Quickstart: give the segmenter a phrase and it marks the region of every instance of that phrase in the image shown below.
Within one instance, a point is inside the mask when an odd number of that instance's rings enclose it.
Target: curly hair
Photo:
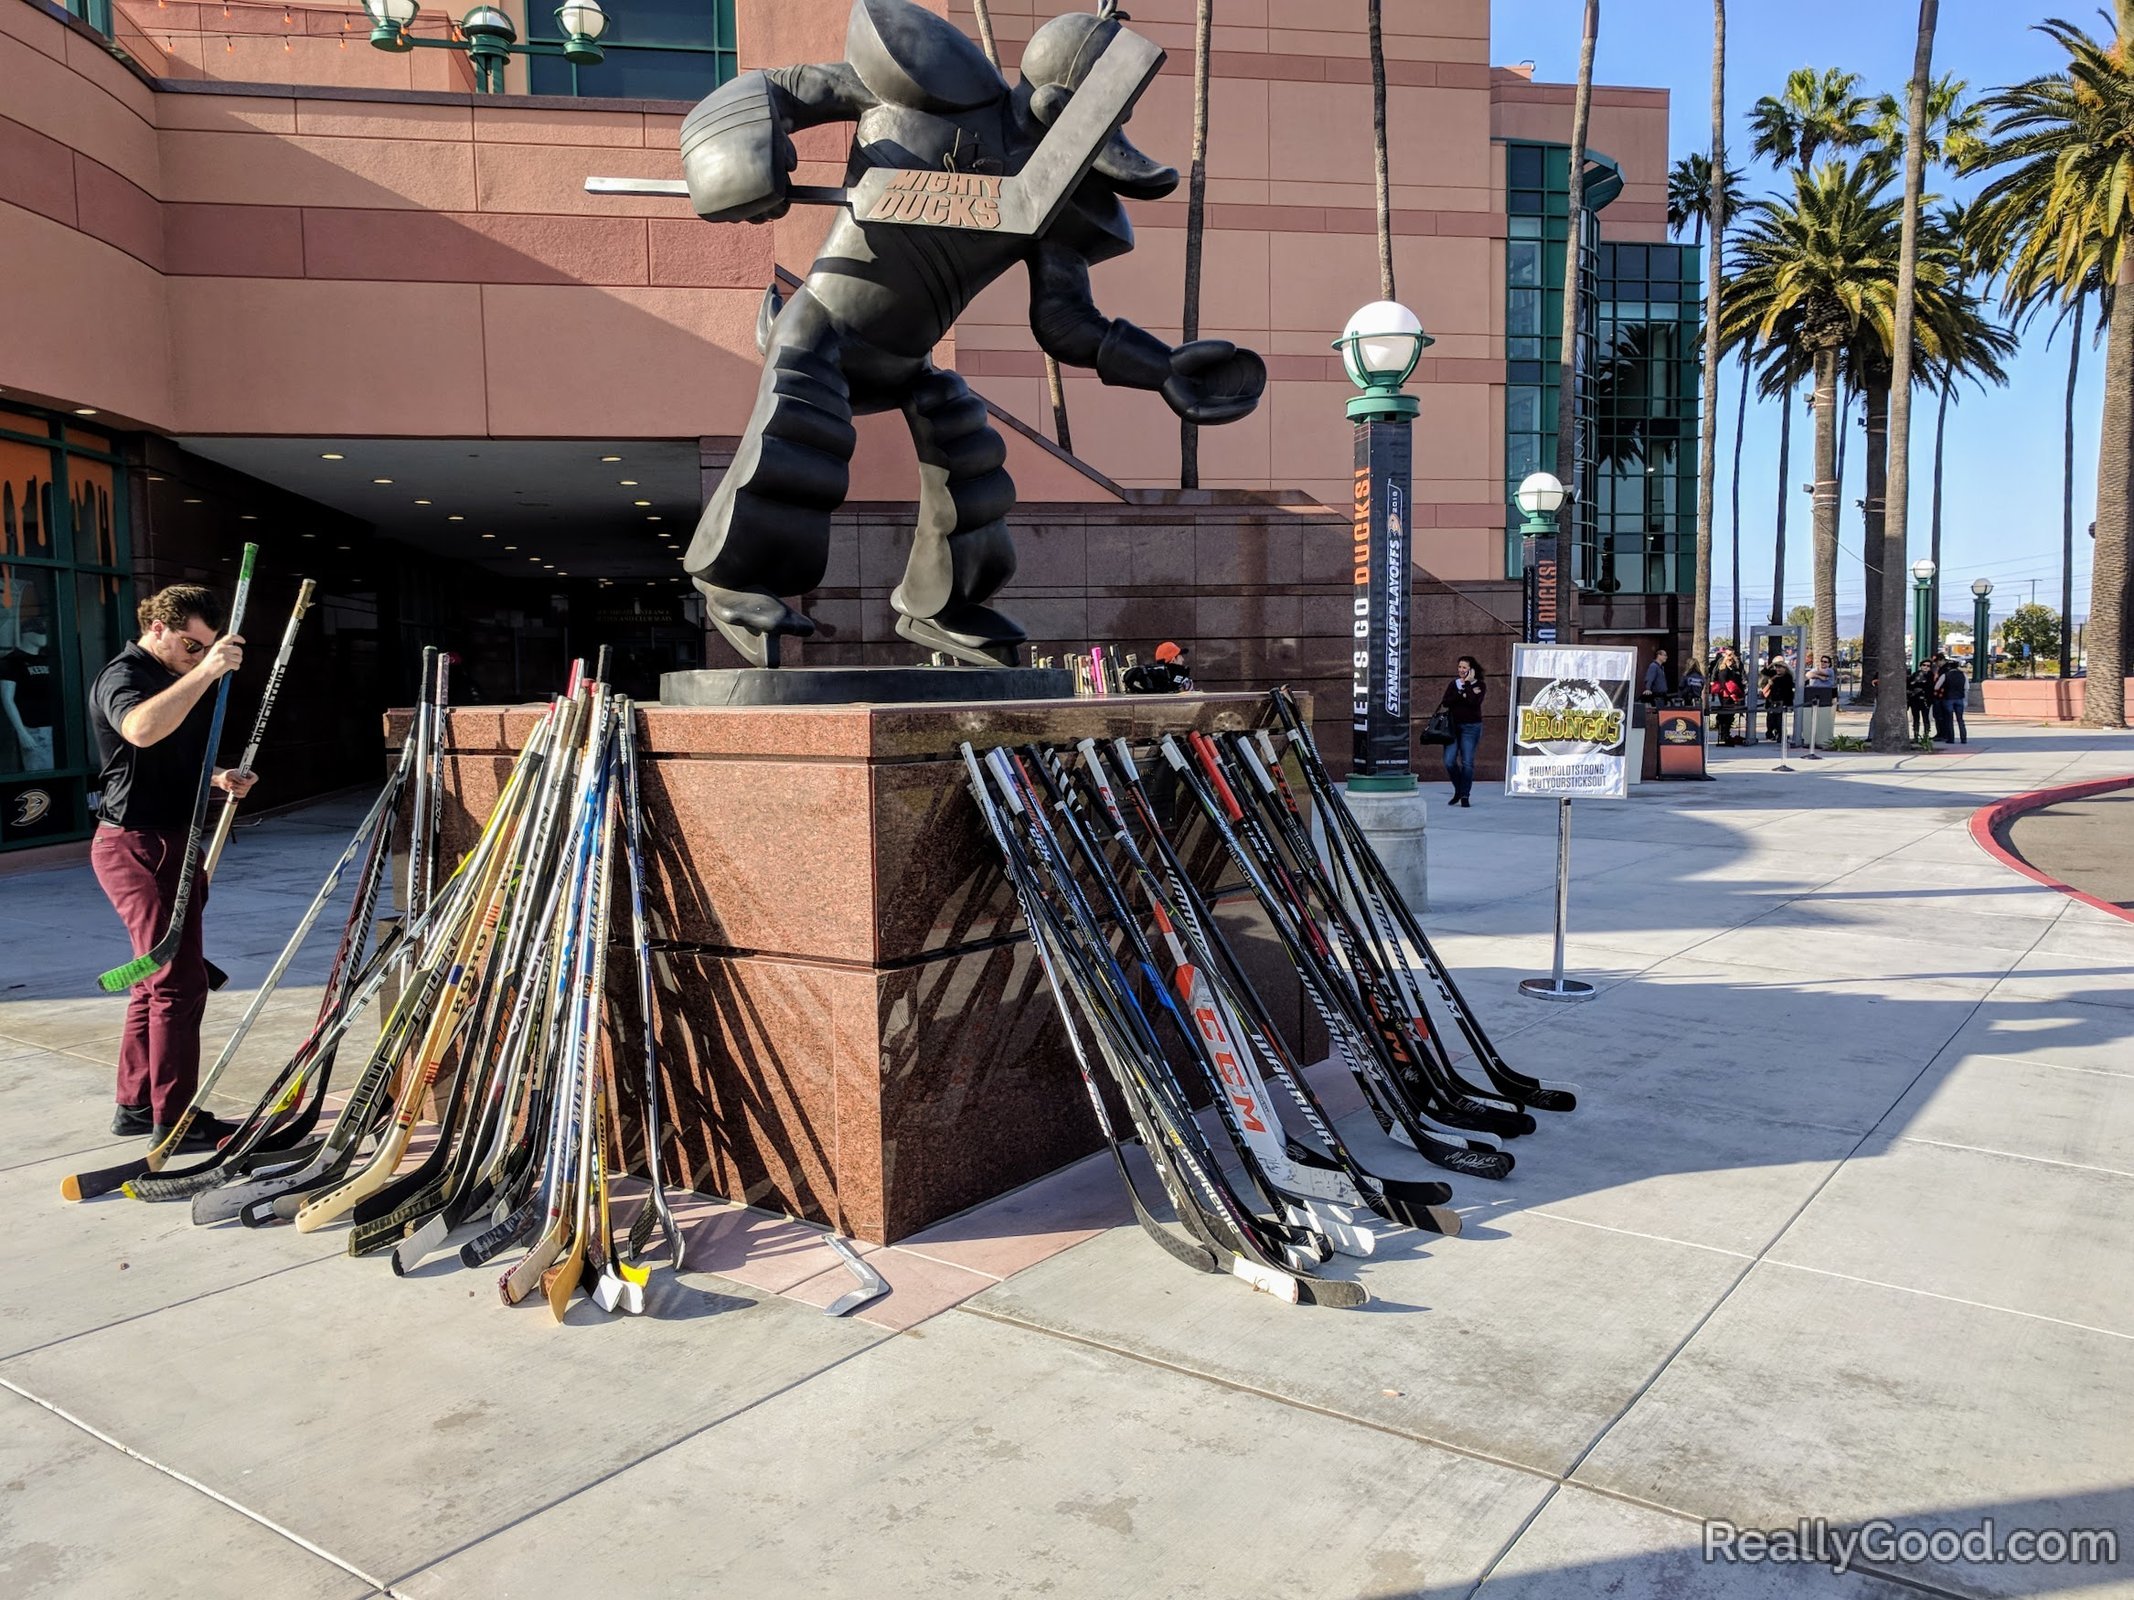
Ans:
[[[191,584],[169,585],[140,601],[137,606],[137,616],[140,629],[145,634],[152,625],[159,622],[174,630],[182,629],[190,619],[197,617],[215,631],[220,633],[224,620],[223,604],[214,591],[204,586]]]

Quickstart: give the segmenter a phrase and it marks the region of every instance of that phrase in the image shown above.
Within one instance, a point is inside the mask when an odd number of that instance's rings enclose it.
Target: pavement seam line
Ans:
[[[1519,1214],[1541,1217],[1551,1221],[1709,1252],[1744,1260],[1756,1259],[1749,1252],[1599,1223],[1554,1212],[1545,1208],[1528,1208]],[[1479,1213],[1482,1220],[1488,1220],[1488,1212]],[[1463,1215],[1477,1214],[1462,1210]]]
[[[1983,1154],[2013,1160],[2126,1178],[2134,1178],[2134,1170],[2109,1167],[2034,1155],[1992,1147],[1979,1146],[1907,1134],[1897,1135],[1898,1142],[1914,1143],[1941,1148]]]
[[[1768,1259],[1761,1264],[1916,1296],[2052,1324],[2124,1340],[2134,1340],[2134,1333],[2118,1331],[2020,1309],[1861,1276],[1786,1260]]]
[[[263,1273],[212,1288],[91,1327],[55,1337],[17,1350],[0,1352],[0,1366],[52,1349],[67,1343],[241,1289],[327,1261],[345,1258],[345,1250],[331,1252],[308,1260],[285,1264]]]
[[[365,1583],[375,1590],[402,1600],[389,1585],[336,1554],[235,1499],[161,1461],[152,1458],[65,1409],[0,1374],[0,1387],[35,1405],[131,1459],[195,1491]]]
[[[500,1524],[394,1577],[392,1584],[404,1583],[521,1526],[610,1481],[871,1352],[900,1335],[877,1324],[867,1323],[880,1337],[724,1413],[631,1460],[619,1464],[577,1486]],[[409,1600],[387,1585],[379,1585],[399,1600]],[[778,1298],[765,1291],[756,1291],[767,1299]]]
[[[1784,1237],[1941,1059],[1955,1039],[1986,1004],[2005,976],[1972,1002],[1970,1009],[1892,1099],[1887,1108],[1820,1180],[1781,1227],[1732,1280],[1610,1420],[1595,1434],[1520,1527],[1515,1530],[1465,1597],[1473,1600],[1555,1497],[1557,1487],[1570,1483],[1579,1469],[1647,1395],[1760,1264],[1764,1264]],[[2045,938],[2064,912],[2047,919],[2024,958]]]

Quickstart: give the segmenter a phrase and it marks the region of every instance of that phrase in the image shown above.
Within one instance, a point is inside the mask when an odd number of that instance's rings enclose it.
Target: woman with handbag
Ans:
[[[1470,796],[1475,773],[1476,756],[1482,733],[1482,707],[1487,691],[1479,663],[1471,656],[1459,656],[1454,680],[1448,685],[1423,737],[1431,741],[1444,743],[1444,764],[1455,791],[1446,803],[1471,808]]]

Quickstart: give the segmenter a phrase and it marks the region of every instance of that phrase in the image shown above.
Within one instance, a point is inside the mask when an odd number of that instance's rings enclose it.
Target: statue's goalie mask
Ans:
[[[1060,115],[1122,24],[1121,15],[1108,7],[1102,14],[1068,13],[1046,23],[1031,37],[1022,55],[1015,97],[1018,109],[1039,125],[1049,127]],[[1158,199],[1174,191],[1180,178],[1177,169],[1156,162],[1133,145],[1121,128],[1112,132],[1089,168],[1125,198]]]

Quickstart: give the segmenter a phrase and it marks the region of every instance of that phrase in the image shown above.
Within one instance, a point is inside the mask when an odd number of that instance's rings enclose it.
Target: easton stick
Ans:
[[[639,1259],[649,1238],[651,1220],[655,1217],[668,1243],[673,1271],[683,1271],[685,1243],[670,1210],[661,1163],[661,1095],[659,1079],[658,1023],[653,964],[645,907],[645,882],[638,758],[635,738],[636,706],[626,699],[622,704],[619,725],[622,797],[627,823],[625,835],[640,1015],[644,1044],[644,1142],[649,1198],[630,1229],[629,1255],[633,1261]]]
[[[1578,1089],[1573,1085],[1540,1079],[1508,1066],[1465,1003],[1450,972],[1389,878],[1326,770],[1309,729],[1285,690],[1278,688],[1269,695],[1285,726],[1289,747],[1297,757],[1316,805],[1333,823],[1354,854],[1369,868],[1403,933],[1484,1072],[1501,1092],[1534,1109],[1567,1112],[1576,1107]]]
[[[214,1186],[265,1143],[277,1117],[296,1104],[323,1033],[354,977],[381,873],[382,854],[391,826],[391,810],[400,789],[400,775],[388,783],[331,870],[184,1114],[188,1122],[213,1089],[356,857],[364,862],[312,1035],[299,1046],[225,1145],[191,1167],[175,1170],[143,1160],[141,1171],[122,1184],[128,1197],[154,1201],[175,1200]],[[85,1187],[75,1198],[90,1197]]]
[[[169,925],[165,933],[146,951],[98,976],[99,986],[107,993],[121,993],[153,976],[174,958],[182,940],[201,861],[202,838],[215,767],[215,758],[226,713],[232,674],[226,674],[215,684],[215,698]],[[248,598],[258,549],[257,543],[246,543],[243,548],[240,571],[223,639],[238,635]]]
[[[265,685],[248,742],[239,759],[236,771],[250,774],[290,660],[302,620],[314,601],[315,580],[303,579]],[[240,800],[234,792],[226,794],[201,871],[211,881],[232,829]]]

